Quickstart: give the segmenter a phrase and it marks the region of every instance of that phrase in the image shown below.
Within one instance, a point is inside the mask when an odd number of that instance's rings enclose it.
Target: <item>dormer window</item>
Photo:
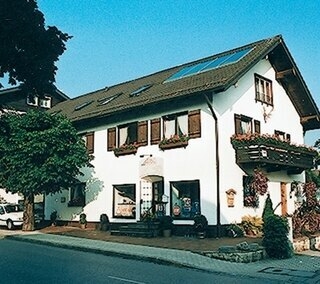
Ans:
[[[257,74],[255,74],[255,97],[256,101],[257,101],[268,104],[269,105],[273,105],[273,96],[272,85],[272,81]]]
[[[51,108],[51,97],[45,96],[44,98],[40,98],[39,106],[43,108]]]
[[[27,104],[31,106],[38,106],[38,97],[36,96],[29,95],[27,98]]]

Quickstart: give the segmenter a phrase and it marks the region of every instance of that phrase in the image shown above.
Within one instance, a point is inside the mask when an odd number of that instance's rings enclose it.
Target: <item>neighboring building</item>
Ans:
[[[261,168],[268,178],[268,190],[278,214],[292,213],[295,207],[290,185],[294,181],[304,181],[303,171],[314,166],[314,154],[299,146],[293,151],[265,145],[254,148],[233,147],[230,138],[235,134],[247,134],[251,133],[275,135],[280,139],[299,145],[304,143],[304,135],[306,131],[320,128],[320,113],[292,57],[281,36],[276,36],[228,51],[90,93],[57,105],[50,111],[63,113],[72,120],[81,135],[85,137],[89,153],[94,155],[93,168],[83,169],[84,176],[79,177],[78,186],[46,198],[45,217],[49,218],[51,212],[57,210],[59,220],[70,221],[79,220],[79,214],[85,211],[89,222],[99,222],[100,214],[106,213],[113,224],[137,222],[149,207],[156,214],[171,214],[178,229],[193,224],[193,216],[199,212],[207,217],[212,236],[222,225],[241,221],[241,217],[248,214],[261,216],[266,196],[256,196],[247,186],[254,169]]]
[[[58,90],[57,90],[52,94],[47,94],[44,98],[34,97],[30,97],[25,94],[19,87],[12,87],[14,88],[0,89],[0,114],[10,111],[24,113],[29,110],[38,108],[46,111],[55,105],[61,102],[65,101],[69,99],[65,94]],[[17,194],[6,193],[4,189],[0,189],[0,203],[5,202],[16,203],[22,198]],[[43,200],[42,196],[40,199]]]

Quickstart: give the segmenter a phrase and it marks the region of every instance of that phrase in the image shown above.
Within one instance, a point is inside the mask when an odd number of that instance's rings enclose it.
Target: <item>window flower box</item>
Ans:
[[[159,143],[159,147],[162,151],[163,150],[178,148],[185,148],[189,145],[188,144],[189,137],[185,135],[181,135],[181,136],[176,135],[169,138],[165,138]]]
[[[114,152],[115,156],[119,157],[120,156],[128,155],[132,154],[136,154],[137,152],[138,145],[135,143],[133,144],[125,144],[119,147],[114,149]]]
[[[315,160],[319,153],[314,148],[303,145],[297,145],[290,143],[290,141],[280,139],[276,136],[264,134],[263,135],[255,134],[246,134],[244,135],[233,135],[231,138],[232,145],[236,152],[236,160],[238,164],[252,166],[258,166],[266,167],[270,171],[286,170],[291,173],[300,173],[305,170],[313,168],[315,165]]]

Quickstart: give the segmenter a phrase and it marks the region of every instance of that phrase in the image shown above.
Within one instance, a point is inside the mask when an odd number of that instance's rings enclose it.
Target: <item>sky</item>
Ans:
[[[58,62],[58,72],[56,78],[56,86],[67,95],[72,98],[109,86],[130,80],[188,62],[244,45],[249,43],[281,34],[319,108],[320,104],[320,1],[316,0],[254,0],[151,0],[38,0],[39,9],[44,13],[47,25],[53,25],[74,37],[67,44],[67,49]],[[307,132],[306,144],[312,145],[320,136],[320,130]]]

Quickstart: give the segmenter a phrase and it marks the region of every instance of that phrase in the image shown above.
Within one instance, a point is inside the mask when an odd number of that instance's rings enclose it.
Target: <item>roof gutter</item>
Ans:
[[[214,120],[215,134],[215,143],[216,161],[216,165],[215,169],[216,173],[216,191],[217,189],[216,195],[217,209],[216,213],[217,223],[217,238],[221,237],[221,220],[220,191],[220,168],[219,147],[219,138],[218,123],[218,119],[216,114],[208,97],[207,94],[204,94],[204,97]]]

